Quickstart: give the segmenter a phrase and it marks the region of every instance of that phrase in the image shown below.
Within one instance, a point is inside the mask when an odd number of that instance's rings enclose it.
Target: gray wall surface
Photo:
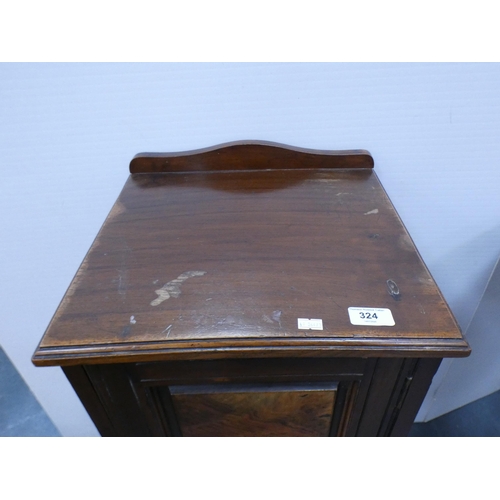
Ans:
[[[275,64],[140,64],[0,64],[0,156],[2,172],[0,184],[0,294],[1,314],[0,343],[62,434],[67,436],[96,435],[96,430],[59,368],[34,368],[30,359],[61,298],[128,176],[128,163],[136,153],[147,151],[183,151],[241,139],[268,140],[306,148],[370,150],[375,160],[375,169],[464,331],[477,306],[500,250],[500,64],[315,64],[311,63]]]
[[[471,355],[467,358],[443,360],[440,371],[436,376],[428,392],[428,396],[420,409],[419,418],[423,420],[430,420],[499,390],[500,386],[500,371],[499,367],[500,349],[500,324],[498,319],[500,314],[500,259],[494,269],[481,299],[466,332],[472,351]]]

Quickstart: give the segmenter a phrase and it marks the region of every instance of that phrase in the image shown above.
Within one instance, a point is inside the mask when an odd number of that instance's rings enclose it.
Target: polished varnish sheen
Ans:
[[[139,154],[130,162],[130,177],[69,288],[33,357],[34,364],[62,366],[103,435],[405,435],[442,356],[467,356],[470,350],[443,298],[373,170],[373,160],[367,151],[313,151],[268,143],[240,142],[185,153]],[[394,319],[394,326],[352,325],[348,313],[348,307],[389,308]],[[298,318],[322,319],[322,329],[298,329]],[[143,372],[145,363],[154,376],[152,381]],[[176,373],[186,373],[180,385]],[[321,359],[320,370],[311,370]],[[117,403],[122,416],[118,424]],[[112,392],[112,401],[102,401]],[[126,423],[135,414],[136,423]]]

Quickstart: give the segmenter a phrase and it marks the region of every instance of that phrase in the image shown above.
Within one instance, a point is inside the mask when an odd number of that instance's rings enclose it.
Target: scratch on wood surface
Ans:
[[[121,336],[125,337],[129,335],[130,335],[131,331],[132,331],[132,327],[129,325],[128,325],[124,327],[121,332]]]
[[[365,215],[378,214],[379,212],[379,210],[378,209],[374,209],[370,211],[369,211],[363,214]]]
[[[306,182],[315,183],[315,182],[330,183],[340,182],[340,179],[331,176],[331,174],[325,173],[319,173],[319,172],[314,176],[315,177],[310,179],[306,179]]]
[[[126,295],[128,286],[128,272],[127,270],[123,270],[117,269],[118,275],[118,280],[117,278],[118,286],[118,294],[123,296]]]
[[[186,280],[192,277],[205,275],[207,273],[204,271],[187,271],[178,276],[176,279],[172,280],[167,283],[161,288],[154,292],[159,296],[149,304],[152,306],[156,306],[160,304],[171,297],[176,298],[180,296],[181,292],[180,285]]]

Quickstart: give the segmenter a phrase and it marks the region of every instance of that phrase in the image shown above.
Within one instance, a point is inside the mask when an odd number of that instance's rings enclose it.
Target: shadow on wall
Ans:
[[[463,331],[466,332],[487,285],[499,254],[500,244],[500,225],[471,240],[467,244],[457,248],[440,259],[432,263],[432,275],[438,284]],[[466,295],[459,292],[467,289]],[[479,268],[480,263],[484,264]]]
[[[498,363],[500,359],[500,341],[498,321],[498,313],[500,309],[500,258],[497,263],[492,273],[465,335],[473,351],[469,358],[445,360],[441,368],[442,374],[439,380],[435,380],[429,392],[432,397],[427,406],[425,414],[425,421],[435,418],[500,390],[500,373],[498,369]]]

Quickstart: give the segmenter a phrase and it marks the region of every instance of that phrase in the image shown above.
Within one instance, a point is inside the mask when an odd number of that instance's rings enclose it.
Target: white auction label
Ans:
[[[322,319],[316,319],[298,318],[298,329],[309,330],[323,330],[323,324]]]
[[[394,326],[395,322],[390,309],[382,308],[351,307],[349,306],[348,311],[351,324],[356,325],[388,326]]]

